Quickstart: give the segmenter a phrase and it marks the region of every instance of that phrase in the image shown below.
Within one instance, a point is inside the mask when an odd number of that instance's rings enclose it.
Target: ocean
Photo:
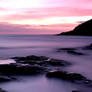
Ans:
[[[62,59],[72,63],[72,66],[65,67],[64,70],[71,72],[79,73],[83,75],[92,80],[92,70],[91,72],[92,66],[92,50],[86,50],[82,49],[82,48],[91,44],[92,42],[92,37],[84,36],[64,36],[46,35],[0,35],[0,64],[4,63],[15,62],[9,58],[19,56],[17,57],[24,56],[33,55],[42,56],[46,56],[51,58]],[[67,82],[62,80],[54,79],[48,79],[44,76],[42,75],[38,75],[40,76],[19,76],[20,82],[16,81],[5,83],[0,84],[0,88],[2,88],[8,91],[9,92],[73,92],[70,90],[74,89],[78,89],[83,91],[81,92],[92,92],[92,89],[90,88],[75,84]],[[82,53],[85,55],[75,55],[67,53],[66,51],[61,51],[59,52],[56,50],[60,48],[77,48],[77,51]]]

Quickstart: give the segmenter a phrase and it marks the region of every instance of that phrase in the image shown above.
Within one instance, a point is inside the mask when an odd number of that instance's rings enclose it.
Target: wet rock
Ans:
[[[76,90],[72,90],[72,92],[81,92],[77,90]]]
[[[8,92],[6,91],[1,88],[0,87],[0,92]]]
[[[44,73],[48,71],[56,68],[57,66],[57,68],[63,66],[71,65],[72,64],[66,61],[62,60],[61,60],[50,58],[43,56],[37,56],[31,55],[33,56],[20,57],[16,57],[12,58],[15,59],[16,63],[6,64],[4,64],[0,65],[0,73],[7,74],[15,74],[13,75],[20,74],[18,75],[25,74],[35,74]]]
[[[87,78],[82,75],[77,73],[73,73],[64,71],[60,71],[56,70],[55,71],[51,71],[46,74],[47,77],[52,78],[57,78],[70,81],[73,82],[82,84],[80,83],[82,83],[89,86],[92,86],[92,81],[87,79]],[[87,80],[87,84],[86,82]]]
[[[66,73],[67,72],[63,71],[54,70],[49,72],[45,75],[48,77],[52,77],[61,78],[62,76],[62,79],[65,75]]]
[[[56,50],[61,51],[73,50],[76,50],[76,48],[60,48]]]
[[[44,61],[48,59],[48,57],[42,56],[37,56],[31,55],[33,56],[20,57],[14,57],[13,60],[14,58],[16,62],[19,63],[25,64],[36,65],[42,65],[46,63]]]
[[[66,61],[62,60],[61,60],[50,58],[43,56],[38,56],[40,57],[36,56],[32,55],[33,56],[21,57],[16,57],[14,58],[17,63],[25,64],[34,65],[39,65],[43,67],[47,67],[54,66],[52,67],[59,66],[63,66],[70,65],[70,63]]]
[[[44,56],[40,56],[30,55],[32,56],[20,57],[14,57],[11,59],[15,59],[17,61],[25,61],[29,60],[40,61],[47,60],[49,58]]]
[[[90,44],[90,45],[83,48],[84,49],[92,50],[92,44]]]
[[[35,74],[40,73],[46,70],[45,69],[45,68],[37,65],[33,65],[23,64],[15,63],[17,64],[8,64],[0,65],[0,73],[5,74],[14,74],[12,75],[20,74],[18,75],[25,74]]]
[[[82,53],[77,51],[76,52],[77,48],[59,48],[61,49],[57,49],[57,52],[65,51],[66,52],[73,55],[85,55]]]
[[[0,75],[0,82],[5,82],[13,80],[12,79],[12,78],[2,75]]]
[[[69,53],[75,55],[85,55],[83,53],[71,50],[68,50],[70,51],[66,51]]]
[[[54,77],[61,78],[67,80],[81,80],[85,78],[79,74],[73,73],[69,73],[65,71],[52,71],[47,73],[47,77]]]
[[[20,61],[16,60],[20,63],[23,64],[36,65],[42,65],[46,62],[41,61],[31,60],[26,60]]]
[[[48,59],[46,62],[47,65],[54,66],[63,66],[72,65],[68,62],[63,60],[53,59]]]
[[[32,60],[40,60],[38,61],[46,60],[49,58],[44,56],[39,56],[31,55],[33,56],[28,56],[25,58]]]

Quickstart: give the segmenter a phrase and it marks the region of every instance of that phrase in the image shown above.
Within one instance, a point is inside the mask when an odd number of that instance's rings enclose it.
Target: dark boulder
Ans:
[[[72,90],[72,92],[81,92],[77,90],[76,90]]]
[[[92,50],[92,44],[89,45],[84,47],[83,48],[83,49]]]
[[[77,73],[73,73],[64,71],[60,71],[57,70],[49,72],[45,75],[49,78],[57,78],[61,79],[66,80],[77,83],[82,83],[89,86],[92,86],[92,81],[88,79],[82,75]]]
[[[6,82],[14,80],[16,80],[16,78],[14,77],[12,77],[8,75],[1,73],[0,74],[0,84],[2,82]]]
[[[69,73],[65,71],[52,71],[47,73],[47,77],[54,77],[61,78],[67,80],[81,80],[85,79],[82,75],[75,73]]]
[[[82,53],[77,51],[69,50],[66,52],[69,53],[73,55],[85,55]]]
[[[44,56],[39,56],[31,55],[33,56],[28,56],[25,58],[32,60],[37,60],[41,61],[46,60],[49,58]]]
[[[64,60],[52,59],[47,59],[49,60],[45,61],[48,66],[50,65],[51,66],[65,66],[70,65],[72,64]]]
[[[67,51],[72,50],[76,50],[76,48],[60,48],[56,50],[59,51]]]
[[[56,50],[58,51],[57,52],[65,51],[66,52],[73,55],[83,55],[85,54],[77,51],[76,52],[77,48],[60,48]]]
[[[44,69],[46,68],[36,65],[20,64],[16,63],[14,64],[8,64],[0,65],[0,73],[5,74],[14,74],[12,75],[20,74],[18,75],[25,74],[35,74],[40,73],[46,70]]]
[[[19,74],[21,75],[22,74],[36,74],[43,73],[49,70],[51,70],[57,67],[57,68],[63,66],[71,65],[72,64],[66,61],[62,60],[61,60],[50,58],[43,56],[37,56],[31,55],[33,56],[19,57],[15,57],[13,58],[16,62],[17,63],[5,64],[0,65],[0,73],[7,74],[16,74],[14,75]]]
[[[39,56],[31,55],[33,56],[20,57],[15,57],[11,58],[13,59],[18,63],[26,64],[35,65],[42,65],[46,63],[44,61],[48,59],[48,57],[43,56]]]
[[[5,82],[13,80],[12,79],[12,78],[2,75],[0,75],[0,82]]]
[[[32,56],[20,57],[14,57],[11,59],[15,59],[17,61],[25,61],[29,60],[40,61],[47,60],[49,58],[44,56],[40,56],[30,55]]]
[[[0,92],[8,92],[6,91],[1,88],[0,87]]]
[[[43,67],[57,66],[63,66],[70,65],[70,63],[66,61],[62,60],[61,60],[50,58],[43,56],[37,56],[31,55],[33,56],[21,57],[16,57],[14,58],[17,63],[25,64],[34,65],[39,65]]]

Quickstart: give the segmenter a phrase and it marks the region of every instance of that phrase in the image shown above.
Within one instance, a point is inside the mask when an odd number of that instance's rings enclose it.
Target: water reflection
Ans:
[[[31,76],[19,77],[18,75],[18,78],[22,81],[18,81],[6,83],[0,85],[1,88],[2,86],[2,88],[7,90],[9,92],[70,92],[73,90],[71,89],[76,89],[76,87],[78,87],[73,84],[67,82],[61,81],[63,80],[52,79],[48,79],[44,76]]]
[[[12,59],[1,59],[0,62],[0,64],[7,64],[14,63],[16,62]]]

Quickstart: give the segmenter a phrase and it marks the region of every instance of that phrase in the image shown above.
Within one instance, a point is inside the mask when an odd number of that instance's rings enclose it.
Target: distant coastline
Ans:
[[[85,22],[79,25],[72,30],[72,31],[60,33],[61,34],[57,34],[58,36],[65,35],[79,36],[92,36],[92,19],[90,20]]]

